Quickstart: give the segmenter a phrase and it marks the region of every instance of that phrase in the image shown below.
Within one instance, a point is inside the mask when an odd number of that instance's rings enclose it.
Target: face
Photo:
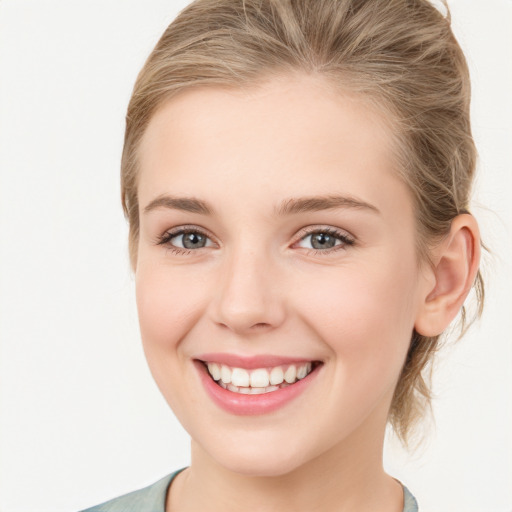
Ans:
[[[389,122],[358,98],[334,92],[318,78],[288,77],[249,91],[206,88],[185,91],[162,106],[152,119],[141,143],[139,184],[140,234],[136,272],[137,301],[143,345],[152,374],[170,406],[192,437],[195,456],[239,473],[255,475],[283,475],[335,454],[350,457],[353,450],[379,452],[389,406],[425,291],[425,283],[415,250],[415,225],[410,193],[396,174]]]

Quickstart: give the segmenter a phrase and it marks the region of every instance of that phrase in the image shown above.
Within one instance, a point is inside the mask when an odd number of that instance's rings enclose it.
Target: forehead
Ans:
[[[209,182],[210,192],[219,184],[230,184],[248,200],[265,190],[265,198],[285,193],[303,195],[305,187],[312,193],[331,193],[333,187],[340,188],[336,192],[347,193],[380,202],[377,192],[399,186],[393,148],[393,126],[388,116],[357,95],[337,91],[322,78],[306,76],[293,76],[270,80],[250,89],[231,89],[211,86],[185,90],[162,105],[153,116],[142,139],[139,151],[139,197],[141,203],[159,194],[172,192],[176,189],[183,193],[194,194],[202,182]]]

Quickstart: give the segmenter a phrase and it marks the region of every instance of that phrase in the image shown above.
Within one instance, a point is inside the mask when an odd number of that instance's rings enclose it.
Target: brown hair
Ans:
[[[415,202],[420,258],[428,260],[429,248],[448,233],[453,217],[467,211],[476,162],[476,151],[471,133],[469,113],[470,87],[468,68],[463,54],[450,28],[449,11],[445,16],[426,0],[197,0],[181,12],[164,33],[139,74],[128,109],[121,173],[123,207],[130,224],[129,243],[132,266],[136,267],[139,230],[139,209],[137,193],[137,148],[150,119],[158,107],[175,93],[194,86],[217,85],[232,87],[250,87],[270,77],[296,71],[322,76],[332,84],[362,95],[389,113],[396,129],[399,167],[398,171],[410,189]],[[426,337],[414,332],[408,354],[398,381],[389,414],[389,420],[400,439],[406,444],[412,426],[431,404],[430,371],[433,355],[438,350],[439,337]],[[480,312],[483,302],[483,281],[479,272],[474,286]],[[462,330],[467,316],[462,310]]]

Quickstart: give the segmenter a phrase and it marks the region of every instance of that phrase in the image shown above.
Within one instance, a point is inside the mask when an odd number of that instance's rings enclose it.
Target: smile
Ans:
[[[258,368],[250,370],[245,369],[212,362],[205,362],[209,374],[221,387],[235,393],[256,395],[254,394],[261,394],[270,393],[291,385],[304,378],[311,373],[314,367],[314,362],[305,362],[307,363],[274,366],[270,368]]]
[[[194,362],[205,391],[217,406],[232,414],[239,415],[259,415],[271,413],[284,407],[289,403],[296,400],[312,386],[324,364],[322,361],[273,356],[263,356],[241,357],[229,354],[206,354],[198,358]]]

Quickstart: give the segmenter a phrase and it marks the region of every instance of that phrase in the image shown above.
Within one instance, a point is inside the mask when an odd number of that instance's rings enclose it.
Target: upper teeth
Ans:
[[[211,362],[207,364],[208,370],[213,379],[226,385],[231,384],[237,387],[266,388],[270,386],[278,386],[284,382],[290,384],[307,376],[312,370],[312,363],[310,362],[299,365],[294,364],[269,368],[261,368],[250,370],[234,367],[230,367],[226,365]]]

